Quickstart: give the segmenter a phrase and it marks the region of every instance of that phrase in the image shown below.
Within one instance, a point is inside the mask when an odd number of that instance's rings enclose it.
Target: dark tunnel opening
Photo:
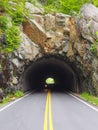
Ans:
[[[45,58],[45,57],[31,64],[26,70],[23,77],[24,81],[23,79],[23,91],[32,90],[42,90],[46,88],[47,86],[47,89],[56,90],[58,91],[63,90],[69,91],[67,90],[75,91],[76,87],[76,81],[75,74],[69,65],[65,63],[65,61],[61,59],[53,57],[49,57]],[[49,77],[54,79],[55,83],[53,84],[48,84],[46,83],[46,79],[49,78]]]

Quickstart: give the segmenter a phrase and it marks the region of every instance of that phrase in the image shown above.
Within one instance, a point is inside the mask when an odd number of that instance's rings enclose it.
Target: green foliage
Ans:
[[[19,36],[20,32],[18,27],[14,25],[15,26],[10,27],[12,28],[7,28],[5,31],[6,36],[5,34],[5,40],[3,44],[1,44],[1,47],[0,45],[2,52],[7,52],[8,53],[12,52],[16,49],[18,48],[20,41],[20,34]]]
[[[37,1],[38,0],[26,0],[26,2],[29,2],[35,5]]]
[[[52,11],[55,12],[61,12],[67,14],[69,14],[73,12],[79,12],[79,11],[82,5],[83,7],[83,4],[88,3],[92,3],[96,6],[98,6],[98,1],[96,0],[67,0],[69,1],[65,0],[44,0],[46,1],[42,3],[44,3],[45,10],[47,14],[48,13]]]
[[[9,102],[21,97],[24,95],[22,91],[21,90],[17,90],[14,94],[8,94],[3,100],[0,104],[0,106],[1,106]]]
[[[14,94],[15,97],[18,98],[22,97],[23,96],[23,92],[19,90],[17,90]]]
[[[7,13],[12,17],[12,22],[13,20],[14,24],[19,24],[23,22],[24,20],[25,10],[24,7],[25,9],[24,5],[25,6],[24,2],[26,1],[24,0],[20,0],[22,1],[16,0],[11,0],[9,3],[9,0],[1,0],[0,4],[0,8],[1,6],[5,11]]]
[[[98,40],[96,40],[91,46],[90,50],[94,53],[97,54],[98,50]],[[97,30],[96,35],[98,38],[98,32]]]
[[[20,35],[19,28],[16,26],[12,26],[12,28],[6,30],[6,36],[5,40],[7,45],[10,49],[10,51],[13,51],[18,48],[20,41],[19,33]]]
[[[1,40],[0,47],[0,52],[7,53],[12,52],[16,49],[18,48],[20,41],[20,32],[18,26],[20,24],[24,21],[24,17],[26,12],[25,9],[25,0],[20,0],[22,1],[16,0],[10,0],[12,1],[6,0],[0,0],[0,7],[3,11],[3,15],[0,16],[0,36]]]
[[[96,97],[87,93],[88,92],[85,92],[80,95],[84,100],[85,100],[95,105],[98,105],[98,97]]]
[[[2,104],[0,104],[1,105],[8,103],[10,100],[9,95],[7,96],[3,99]]]
[[[90,49],[93,53],[97,53],[98,49],[98,41],[96,41],[96,42],[92,44]]]
[[[6,15],[2,16],[0,16],[0,29],[4,30],[3,31],[11,26],[10,18]]]
[[[94,6],[95,4],[98,8],[98,0],[94,0],[93,4],[94,2]]]
[[[11,14],[14,24],[19,24],[23,22],[24,21],[24,17],[25,13],[23,12],[25,12],[24,7],[24,3],[20,2],[17,2],[17,3],[14,9],[14,13]],[[13,11],[13,10],[12,9],[12,11]]]

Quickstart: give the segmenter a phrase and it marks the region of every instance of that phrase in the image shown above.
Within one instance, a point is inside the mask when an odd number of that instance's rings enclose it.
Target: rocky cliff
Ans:
[[[98,57],[97,53],[93,53],[91,50],[92,45],[97,41],[98,37],[97,33],[98,29],[98,8],[94,7],[93,5],[89,4],[84,5],[80,11],[79,16],[75,17],[61,13],[57,13],[45,14],[43,8],[38,8],[28,2],[25,3],[25,7],[29,12],[29,18],[27,15],[25,18],[25,22],[21,26],[20,31],[21,29],[21,42],[19,48],[16,50],[11,54],[0,54],[0,94],[2,95],[3,91],[7,91],[11,92],[17,89],[23,89],[22,82],[22,76],[24,73],[28,65],[29,65],[33,62],[46,55],[57,55],[61,56],[64,60],[73,70],[76,76],[78,85],[78,90],[76,91],[87,91],[94,94],[98,95]]]

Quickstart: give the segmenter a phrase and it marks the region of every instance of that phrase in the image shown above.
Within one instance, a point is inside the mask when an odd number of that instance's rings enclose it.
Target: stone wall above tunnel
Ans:
[[[13,54],[7,56],[9,60],[10,58],[10,63],[9,67],[11,68],[10,79],[6,79],[6,81],[9,85],[7,86],[16,86],[17,89],[23,87],[22,84],[22,78],[24,73],[28,66],[29,66],[33,63],[34,63],[39,59],[44,57],[45,56],[59,56],[71,67],[75,74],[77,81],[78,85],[77,83],[78,89],[75,91],[87,91],[91,93],[96,94],[98,95],[98,56],[92,53],[90,50],[92,43],[93,45],[92,40],[89,40],[86,36],[83,29],[81,31],[81,28],[85,27],[89,24],[88,23],[87,21],[83,23],[89,16],[90,14],[85,11],[86,9],[90,8],[90,11],[96,11],[96,15],[98,13],[98,9],[92,5],[87,5],[82,8],[78,17],[74,17],[61,13],[57,13],[45,14],[43,8],[39,9],[36,7],[34,11],[34,6],[26,2],[26,9],[28,9],[29,7],[30,13],[30,18],[26,17],[26,21],[23,24],[21,28],[21,43],[19,49],[15,50]],[[6,62],[3,60],[7,58],[6,57],[5,55],[1,61],[3,70],[2,71],[6,70],[6,67],[3,67]],[[90,13],[93,15],[90,17],[92,22],[93,22],[93,18],[97,19],[95,18],[94,13]],[[90,35],[90,37],[91,37],[96,40],[94,36]],[[98,22],[96,19],[96,23],[98,24]],[[91,34],[92,30],[90,30],[90,34]],[[84,17],[79,17],[82,15]],[[31,8],[32,6],[33,10]],[[8,73],[7,70],[6,73]]]

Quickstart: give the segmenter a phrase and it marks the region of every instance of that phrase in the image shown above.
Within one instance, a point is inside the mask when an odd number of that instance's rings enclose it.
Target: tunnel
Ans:
[[[54,57],[48,56],[50,57],[44,57],[30,64],[27,68],[24,73],[23,80],[23,91],[34,90],[43,90],[47,87],[47,89],[56,90],[58,91],[63,90],[68,91],[72,90],[70,91],[75,91],[76,87],[76,81],[75,74],[71,67],[65,62],[66,61],[60,58]],[[48,78],[53,78],[55,82],[54,84],[48,84],[47,86],[46,80]]]

